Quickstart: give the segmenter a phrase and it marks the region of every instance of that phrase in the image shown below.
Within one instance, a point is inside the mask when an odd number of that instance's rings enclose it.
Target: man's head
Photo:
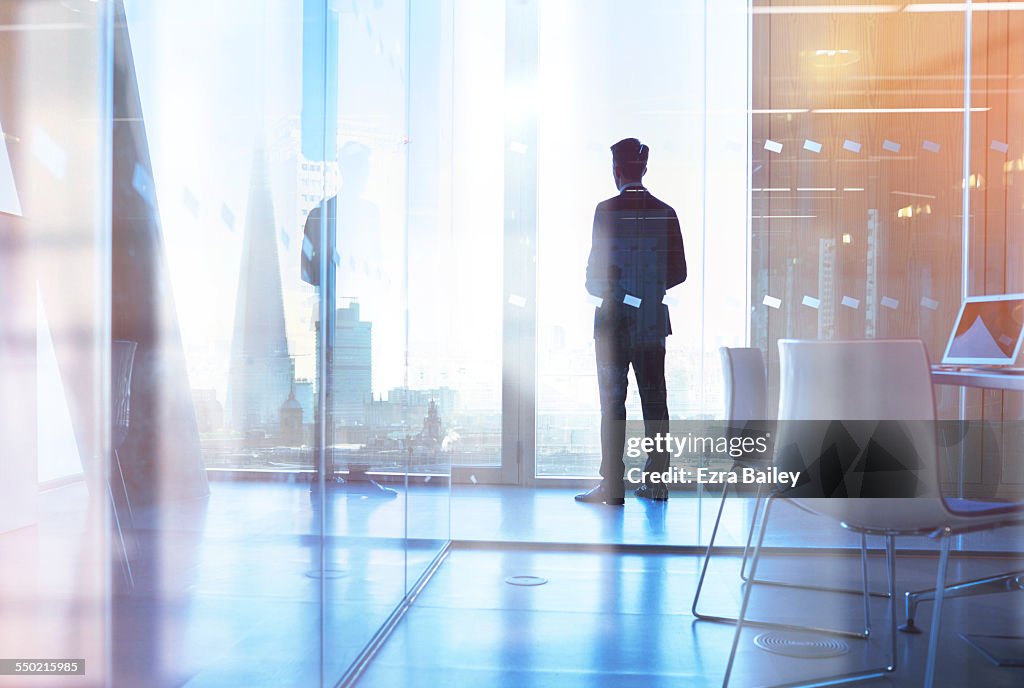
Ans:
[[[613,161],[613,175],[617,187],[621,189],[627,184],[640,182],[646,171],[649,152],[649,148],[635,138],[628,138],[620,141],[611,146]]]

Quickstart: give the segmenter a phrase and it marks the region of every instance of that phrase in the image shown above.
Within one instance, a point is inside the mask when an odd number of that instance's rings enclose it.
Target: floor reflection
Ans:
[[[83,484],[73,484],[41,494],[39,527],[0,535],[0,556],[23,565],[4,568],[0,588],[0,606],[3,610],[0,638],[6,648],[23,648],[25,657],[60,648],[63,656],[88,656],[98,673],[105,651],[103,620],[110,618],[113,686],[307,686],[320,684],[321,621],[324,633],[325,677],[338,678],[405,594],[407,576],[419,573],[406,567],[405,522],[407,507],[404,488],[393,499],[376,499],[341,486],[328,488],[324,505],[307,483],[212,482],[209,498],[152,509],[135,509],[136,530],[128,534],[135,584],[129,589],[116,566],[110,569],[114,586],[109,608],[105,591],[107,570],[99,553],[102,540],[86,527],[89,500]],[[436,488],[418,485],[416,517],[422,532],[448,532],[447,487],[439,480]],[[432,539],[420,538],[423,566],[429,563]],[[330,575],[320,579],[321,564]]]

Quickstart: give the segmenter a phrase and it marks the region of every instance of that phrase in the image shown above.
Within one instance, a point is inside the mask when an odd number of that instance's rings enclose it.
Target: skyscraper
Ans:
[[[294,367],[288,351],[272,198],[262,149],[254,153],[237,294],[226,408],[228,427],[240,431],[265,428],[276,429],[280,405],[289,397],[294,375]]]
[[[372,401],[372,323],[360,320],[360,311],[358,302],[353,302],[346,307],[336,309],[335,336],[333,359],[333,388],[330,402],[335,425],[350,425],[365,423],[365,405]],[[317,322],[317,345],[319,349],[320,330]]]

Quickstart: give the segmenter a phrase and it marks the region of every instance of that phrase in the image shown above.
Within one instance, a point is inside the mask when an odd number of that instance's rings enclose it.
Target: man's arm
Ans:
[[[684,247],[680,226],[676,213],[672,209],[669,223],[667,240],[668,244],[666,274],[666,290],[684,282],[687,277],[687,270]]]
[[[315,286],[320,285],[319,272],[320,206],[316,205],[310,212],[304,224],[304,229],[300,260],[300,276],[303,281]]]
[[[602,227],[602,214],[599,208],[595,213],[592,234],[592,244],[586,271],[586,290],[592,295],[603,299],[608,298],[611,292],[611,286],[609,282],[608,268],[610,263],[608,249],[608,238]]]

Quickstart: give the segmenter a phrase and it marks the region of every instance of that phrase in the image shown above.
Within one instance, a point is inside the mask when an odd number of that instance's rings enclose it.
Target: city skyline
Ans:
[[[241,432],[277,425],[279,408],[292,392],[294,380],[294,366],[289,353],[277,249],[273,204],[263,149],[258,147],[253,155],[250,189],[244,230],[243,245],[236,296],[229,379],[225,401],[226,423],[229,428]]]

